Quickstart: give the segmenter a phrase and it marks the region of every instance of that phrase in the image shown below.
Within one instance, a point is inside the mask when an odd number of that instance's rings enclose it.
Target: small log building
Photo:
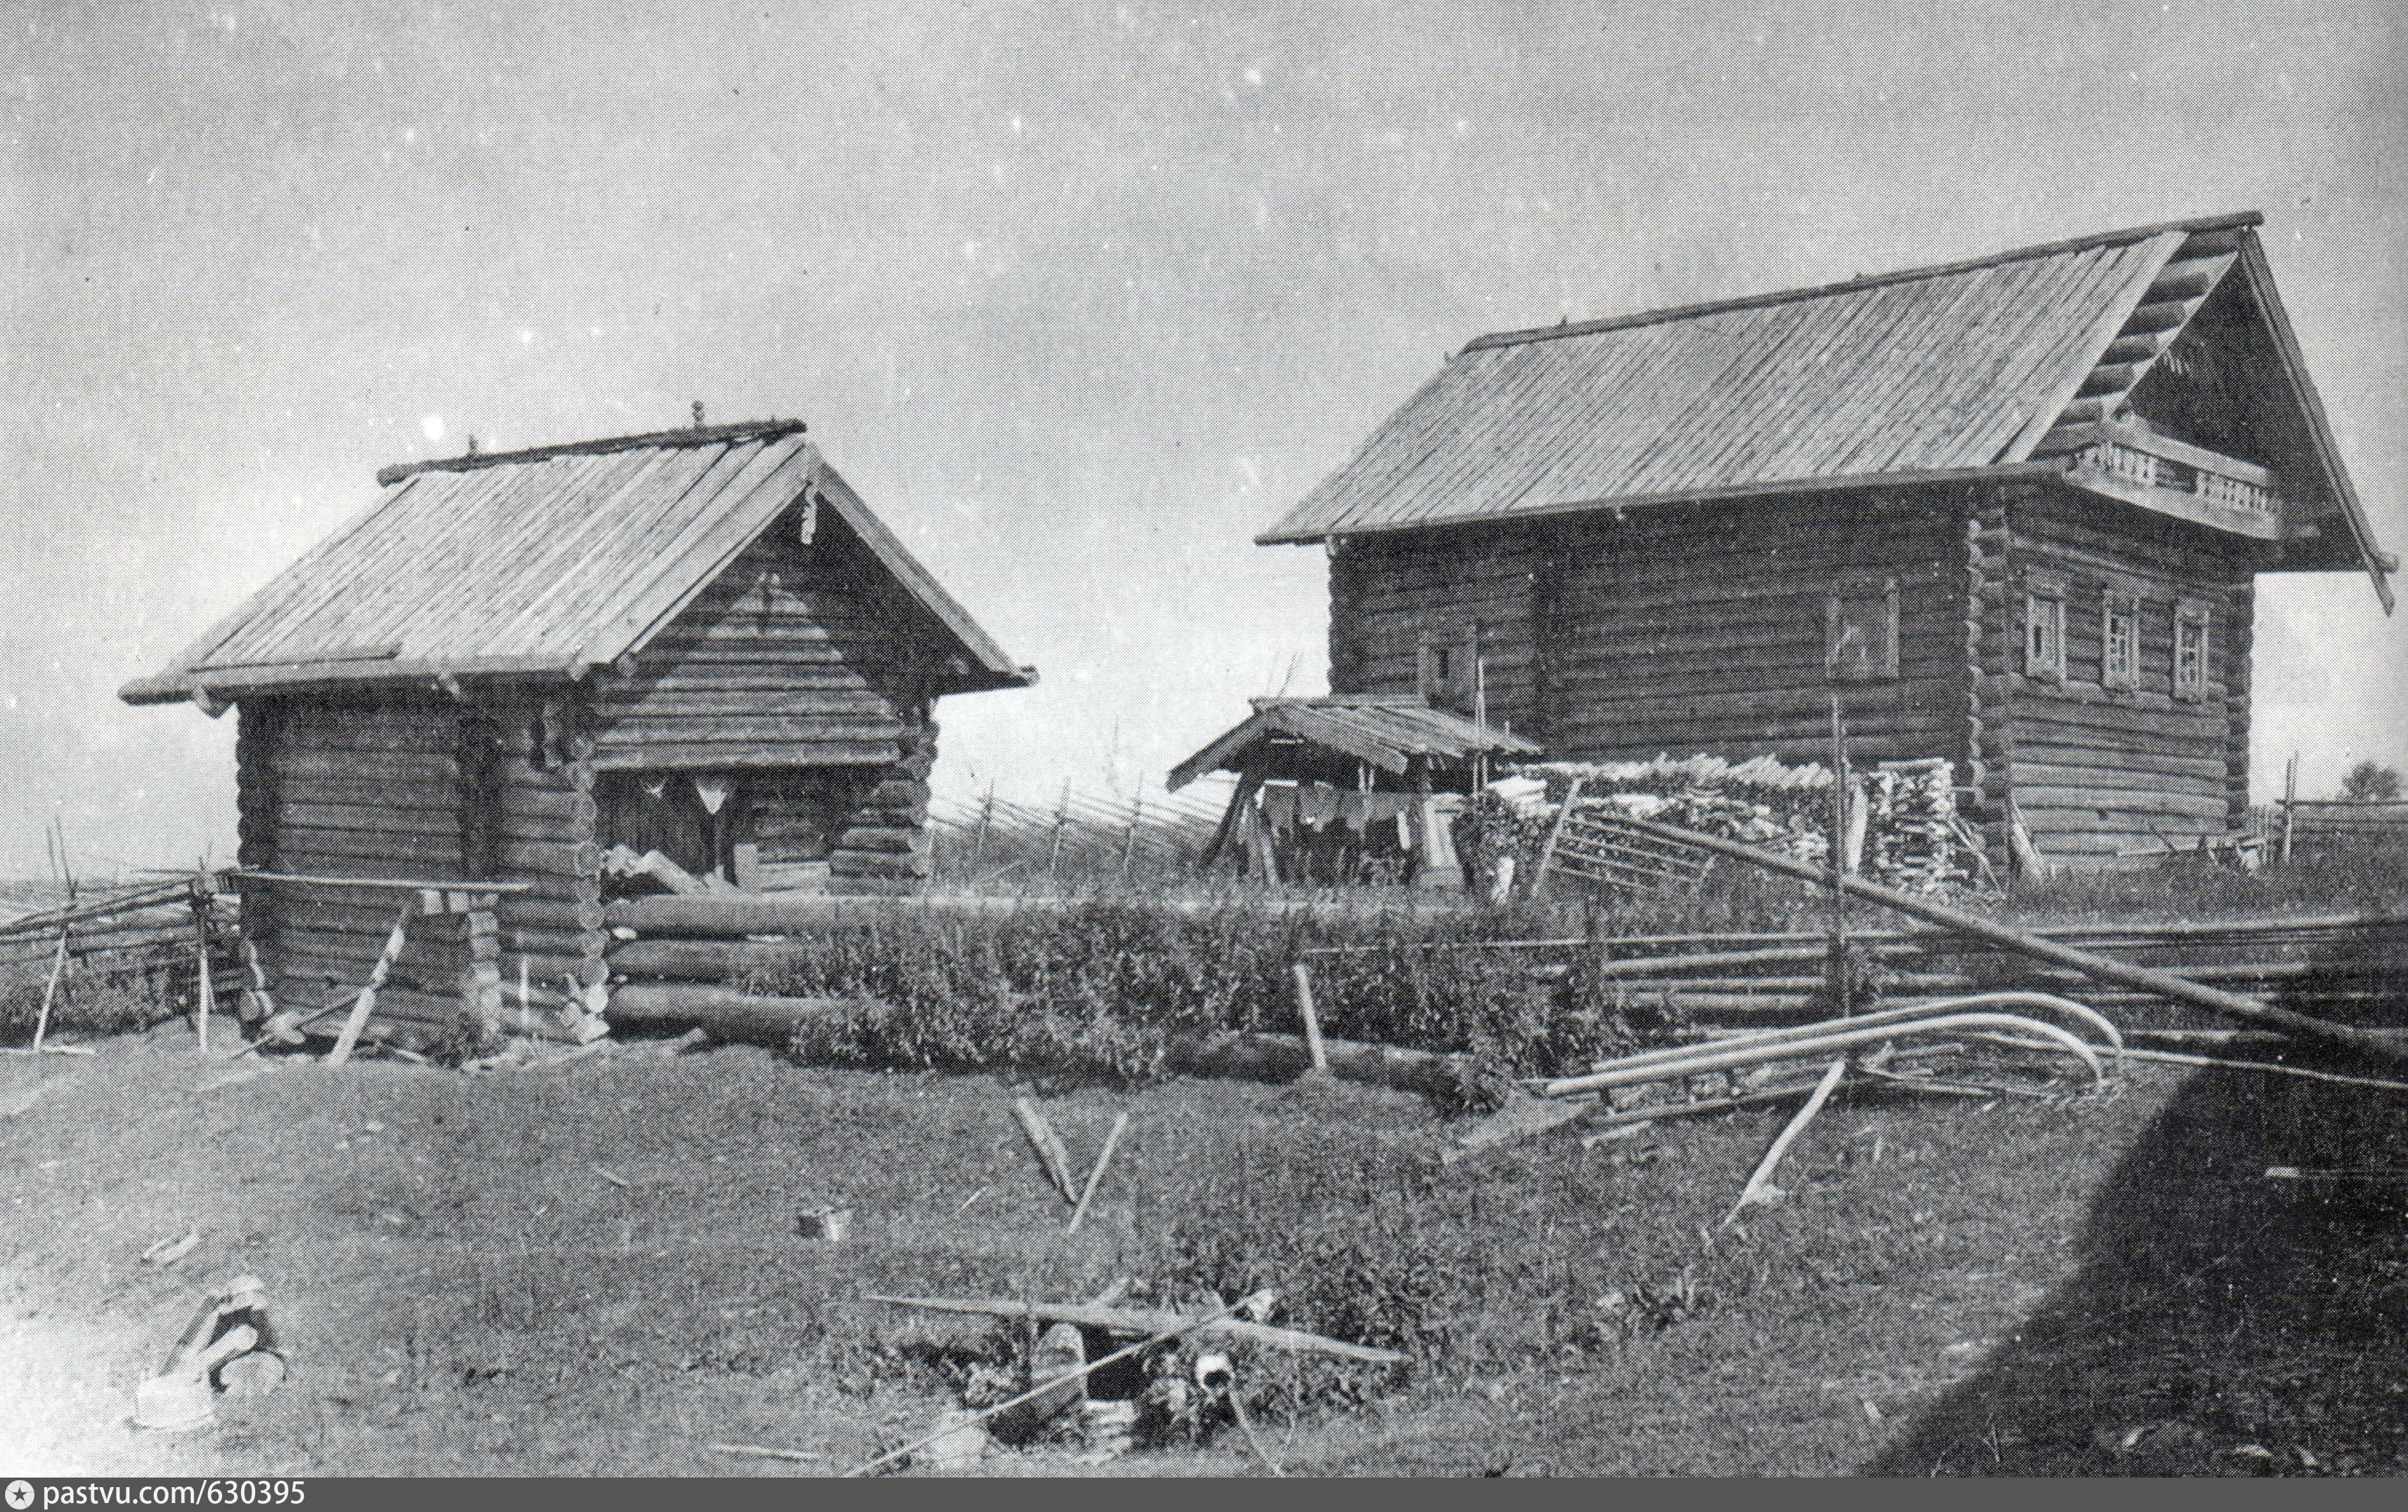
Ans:
[[[132,705],[190,700],[212,714],[238,707],[239,862],[244,869],[295,876],[511,882],[484,937],[416,923],[377,1006],[379,1016],[437,1026],[492,1014],[523,969],[543,1002],[595,998],[605,980],[602,857],[609,847],[661,851],[691,874],[744,891],[912,892],[928,872],[926,810],[939,696],[1029,684],[1035,671],[1013,664],[875,517],[792,421],[684,430],[386,468],[380,498],[155,674],[121,690]],[[392,898],[351,888],[245,882],[245,927],[280,1004],[307,1008],[365,981],[392,927]]]
[[[1258,540],[1328,546],[1330,688],[1335,694],[1422,693],[1463,710],[1481,688],[1487,718],[1568,759],[1642,758],[1660,752],[1824,758],[1836,692],[1857,759],[1949,758],[1994,865],[2007,866],[2015,816],[2049,860],[2094,865],[2229,833],[2247,806],[2254,581],[2263,572],[2364,570],[2387,613],[2395,562],[2373,540],[2276,292],[2251,213],[2134,229],[1838,285],[1486,336],[1458,352],[1338,470]]]

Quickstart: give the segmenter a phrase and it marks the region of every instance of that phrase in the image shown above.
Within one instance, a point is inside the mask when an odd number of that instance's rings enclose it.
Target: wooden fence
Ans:
[[[992,791],[974,798],[939,798],[931,803],[932,873],[939,886],[984,891],[1022,892],[1068,885],[1173,880],[1192,875],[1227,805],[1227,783],[1202,783],[1174,795],[1157,788],[1125,796],[1092,794],[1066,784],[1050,803],[1033,804],[1005,798]]]

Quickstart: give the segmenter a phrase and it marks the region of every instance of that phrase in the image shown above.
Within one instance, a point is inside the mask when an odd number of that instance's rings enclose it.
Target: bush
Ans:
[[[140,972],[115,973],[71,967],[64,973],[50,1007],[47,1034],[113,1034],[144,1028],[170,1015],[173,1010],[150,977]],[[0,1041],[29,1042],[38,1022],[48,969],[16,968],[0,971]]]
[[[1610,992],[1577,966],[1551,983],[1533,980],[1528,952],[1482,948],[1481,942],[1564,923],[1521,911],[1358,916],[1093,904],[984,918],[907,917],[796,941],[784,963],[756,977],[753,989],[786,995],[853,999],[853,1012],[807,1023],[792,1042],[796,1055],[840,1063],[952,1069],[1045,1070],[1129,1086],[1161,1076],[1173,1037],[1231,1030],[1296,1033],[1299,1027],[1288,968],[1308,947],[1337,942],[1368,948],[1310,958],[1317,1007],[1326,1034],[1471,1058],[1461,1097],[1473,1105],[1495,1105],[1512,1077],[1547,1075],[1661,1038],[1676,1025],[1669,1014]]]

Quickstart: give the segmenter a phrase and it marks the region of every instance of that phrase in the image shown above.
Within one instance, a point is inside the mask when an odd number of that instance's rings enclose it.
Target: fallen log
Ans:
[[[1230,1032],[1201,1037],[1174,1039],[1167,1062],[1170,1070],[1192,1075],[1275,1081],[1293,1080],[1313,1068],[1311,1048],[1300,1035]],[[1459,1089],[1460,1057],[1351,1040],[1324,1039],[1327,1071],[1334,1077],[1425,1093],[1450,1093]]]
[[[1131,1334],[1146,1334],[1179,1326],[1187,1320],[1178,1314],[1082,1304],[1029,1303],[1008,1299],[944,1299],[872,1294],[865,1300],[919,1309],[1010,1319],[1027,1319],[1045,1323],[1067,1322],[1079,1326]],[[1398,1352],[1354,1344],[1304,1332],[1231,1318],[1206,1323],[1197,1333],[1297,1352],[1319,1353],[1377,1364],[1404,1364],[1409,1357]]]
[[[2198,983],[2167,972],[2108,959],[1917,897],[1897,892],[1854,877],[1842,877],[1839,883],[1847,893],[1967,935],[1986,940],[2041,961],[2072,968],[2096,980],[2143,990],[2180,1003],[2358,1051],[2396,1060],[2408,1058],[2408,1032],[2371,1030],[2323,1020]],[[1653,836],[1692,845],[1817,885],[1829,885],[1824,870],[1741,843],[1649,820],[1627,819],[1626,822]]]
[[[850,925],[860,926],[916,918],[986,917],[1055,912],[1093,906],[1094,898],[969,894],[926,894],[887,897],[791,892],[773,894],[662,896],[611,901],[604,906],[607,925],[643,936],[732,937],[782,934]],[[1152,900],[1148,906],[1189,915],[1241,911],[1269,920],[1298,914],[1369,919],[1457,913],[1471,906],[1469,902],[1436,892],[1415,895],[1408,902],[1384,901],[1374,907],[1353,902],[1304,898],[1267,900],[1252,906],[1213,898]]]
[[[631,982],[612,990],[604,1016],[610,1021],[698,1023],[722,1039],[784,1046],[799,1026],[810,1020],[838,1016],[859,1006],[855,1000],[838,998],[796,998],[750,994],[721,987],[689,983]]]

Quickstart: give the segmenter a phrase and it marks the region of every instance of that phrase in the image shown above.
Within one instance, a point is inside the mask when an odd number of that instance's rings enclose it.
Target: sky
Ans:
[[[1040,684],[945,701],[939,789],[1041,799],[1062,782],[1127,792],[1243,716],[1246,696],[1325,688],[1326,563],[1320,549],[1250,544],[1457,349],[1477,334],[1816,283],[2177,217],[2262,209],[2269,257],[2379,539],[2408,551],[2408,15],[2397,3],[1144,5],[103,3],[0,3],[0,875],[40,875],[54,818],[82,872],[232,860],[234,720],[114,698],[372,496],[380,464],[677,426],[699,400],[712,421],[798,415],[833,464]],[[2408,767],[2408,617],[2386,620],[2362,576],[2261,578],[2253,757],[2260,797],[2296,750],[2303,795],[2328,794],[2357,759]]]

